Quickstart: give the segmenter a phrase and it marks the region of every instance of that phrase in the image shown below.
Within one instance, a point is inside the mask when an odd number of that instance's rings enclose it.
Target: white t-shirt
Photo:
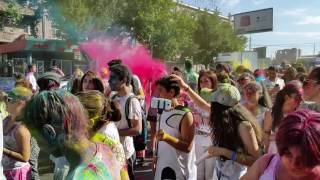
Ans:
[[[120,97],[116,97],[115,100],[119,102],[121,107],[121,113],[122,117],[120,121],[116,122],[115,123],[118,129],[120,130],[129,128],[128,121],[127,123],[125,112],[125,105],[127,100],[129,96],[133,96],[134,95],[133,93],[129,93],[128,95]],[[129,112],[128,117],[131,121],[133,119],[142,121],[142,115],[141,117],[142,112],[140,103],[139,102],[136,98],[132,98],[130,103],[129,106]],[[126,158],[127,159],[129,159],[135,152],[133,141],[133,137],[129,136],[120,136],[120,141],[123,146],[125,152]]]
[[[266,83],[267,88],[270,89],[274,88],[276,84],[278,84],[280,89],[280,90],[284,88],[285,84],[284,80],[280,78],[277,77],[275,81],[274,82],[268,79],[265,81]]]
[[[31,83],[32,87],[32,88],[35,92],[37,89],[37,82],[35,77],[33,73],[31,72],[29,72],[26,76],[26,80],[27,80]]]
[[[98,131],[98,132],[103,134],[107,136],[113,140],[117,142],[120,142],[120,137],[118,131],[118,130],[114,122],[109,122],[109,123],[105,125],[101,128]]]

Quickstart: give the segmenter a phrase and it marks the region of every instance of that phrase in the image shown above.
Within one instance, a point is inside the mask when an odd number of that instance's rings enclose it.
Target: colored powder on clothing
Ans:
[[[96,72],[105,72],[105,68],[109,68],[108,67],[107,63],[113,59],[121,59],[123,64],[127,65],[133,73],[139,77],[146,97],[147,104],[149,104],[151,97],[151,93],[154,89],[156,80],[160,79],[163,75],[167,74],[166,65],[159,60],[153,58],[150,54],[147,49],[140,44],[133,45],[128,42],[109,39],[105,39],[101,40],[101,38],[98,40],[94,40],[87,42],[80,43],[80,47],[83,52],[89,57],[89,59],[93,60],[95,65],[91,64],[90,68]]]

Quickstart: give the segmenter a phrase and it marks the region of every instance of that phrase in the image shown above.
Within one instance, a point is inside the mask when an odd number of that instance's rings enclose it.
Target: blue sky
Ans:
[[[296,48],[302,49],[302,55],[312,55],[313,53],[315,42],[315,51],[317,54],[320,50],[320,0],[247,0],[182,0],[186,3],[203,8],[213,9],[214,3],[219,8],[223,15],[227,16],[229,13],[234,14],[249,11],[273,7],[274,25],[273,31],[269,32],[252,34],[251,37],[252,47],[257,47],[267,45],[267,53],[269,57],[274,55],[274,54],[277,49]]]

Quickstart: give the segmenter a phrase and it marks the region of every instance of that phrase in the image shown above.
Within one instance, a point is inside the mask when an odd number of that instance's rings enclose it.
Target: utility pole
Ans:
[[[315,55],[316,47],[316,43],[314,41],[313,52],[314,57]]]
[[[252,41],[251,34],[249,36],[249,51],[251,51],[251,47],[252,43],[251,45]]]

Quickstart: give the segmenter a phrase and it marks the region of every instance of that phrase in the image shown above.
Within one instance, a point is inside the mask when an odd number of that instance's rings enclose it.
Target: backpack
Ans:
[[[134,146],[136,151],[138,151],[145,150],[147,143],[147,121],[146,108],[141,106],[142,112],[141,117],[142,115],[142,130],[139,135],[133,137],[134,141]],[[129,128],[131,128],[132,127],[131,122],[128,116],[129,116],[129,106],[132,99],[134,98],[139,99],[135,96],[129,96],[127,100],[126,99],[125,108],[125,117],[127,121]]]
[[[137,81],[139,81],[136,76],[132,76],[131,82],[130,83],[132,87],[132,91],[136,96],[139,91],[139,82]]]

